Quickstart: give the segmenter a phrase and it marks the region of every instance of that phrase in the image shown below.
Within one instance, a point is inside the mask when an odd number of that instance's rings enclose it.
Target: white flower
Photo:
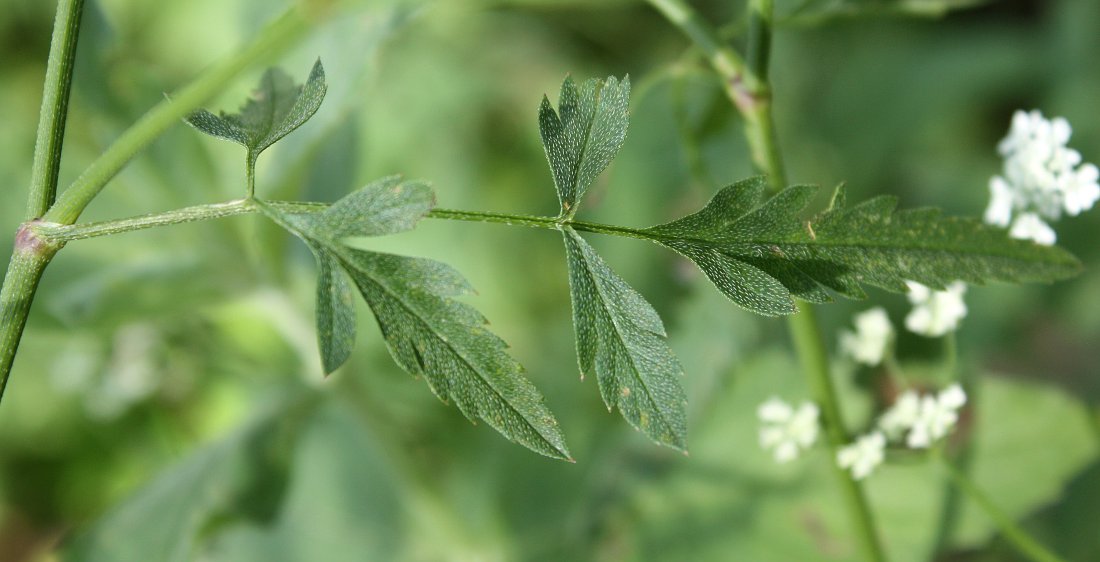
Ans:
[[[1022,213],[1013,221],[1009,233],[1012,238],[1026,240],[1031,240],[1042,245],[1053,245],[1056,240],[1056,234],[1054,230],[1035,213]]]
[[[1094,204],[1100,197],[1100,170],[1094,164],[1087,164],[1074,171],[1060,176],[1060,188],[1063,194],[1065,211],[1071,216],[1075,216],[1085,210],[1091,209]]]
[[[766,449],[773,449],[776,462],[785,463],[797,458],[800,452],[812,446],[817,439],[819,410],[817,406],[809,402],[803,402],[796,411],[791,405],[776,397],[772,397],[758,407],[757,414],[762,423],[759,437],[761,446]]]
[[[1007,182],[999,176],[994,176],[990,182],[990,189],[991,195],[990,202],[984,214],[984,221],[989,224],[1003,227],[1007,227],[1011,221],[1011,217],[1015,203],[1015,197],[1014,192]]]
[[[878,427],[891,439],[897,439],[910,430],[919,418],[920,410],[920,397],[916,392],[909,390],[900,395],[893,406],[883,413],[878,422]]]
[[[940,392],[937,396],[927,395],[921,398],[920,408],[918,416],[909,432],[906,442],[910,448],[927,448],[934,441],[946,436],[958,421],[958,411],[966,402],[966,394],[957,383]]]
[[[888,347],[894,335],[894,329],[885,310],[880,307],[876,307],[859,314],[855,318],[856,332],[843,331],[840,335],[840,344],[843,351],[853,357],[858,362],[872,367],[881,363]]]
[[[1009,134],[998,144],[998,151],[1005,158],[1002,174],[994,177],[990,183],[991,199],[984,216],[985,222],[1004,227],[1011,225],[1011,235],[1016,238],[1032,239],[1042,244],[1052,244],[1055,239],[1053,231],[1042,219],[1057,220],[1064,213],[1075,215],[1091,208],[1100,198],[1100,169],[1091,164],[1081,165],[1082,158],[1080,153],[1066,146],[1073,131],[1065,118],[1045,119],[1039,111],[1024,112],[1019,110],[1014,114]],[[1016,221],[1011,220],[1017,214]]]
[[[878,431],[873,431],[872,433],[859,437],[856,442],[840,449],[837,453],[837,463],[841,468],[850,470],[853,479],[860,480],[868,476],[877,466],[883,462],[886,439],[883,433]]]
[[[951,283],[945,291],[933,291],[928,287],[912,281],[906,281],[909,288],[908,298],[915,307],[906,318],[906,326],[911,332],[930,337],[939,337],[956,329],[960,320],[966,316],[967,308],[962,298],[966,290],[966,285],[958,281]]]

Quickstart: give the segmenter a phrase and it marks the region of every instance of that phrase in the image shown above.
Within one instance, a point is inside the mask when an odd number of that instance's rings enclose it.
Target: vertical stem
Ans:
[[[768,175],[772,189],[778,191],[786,186],[787,180],[773,119],[771,89],[768,77],[771,43],[771,25],[774,5],[772,0],[749,0],[750,28],[747,63],[728,47],[722,45],[713,30],[683,0],[647,0],[659,10],[706,54],[714,69],[724,80],[726,92],[745,120],[745,130],[755,166]],[[836,451],[845,444],[847,437],[843,418],[832,382],[825,344],[812,307],[801,303],[800,312],[789,318],[788,325],[798,354],[817,402],[821,405],[830,456],[864,559],[877,562],[886,559],[874,525],[874,519],[861,486],[834,463]]]
[[[16,236],[15,245],[0,293],[0,400],[1,400],[35,293],[43,271],[62,245],[45,242],[36,236],[26,222],[19,230]]]
[[[958,487],[949,483],[943,487],[943,500],[936,530],[934,552],[939,553],[944,552],[948,549],[958,523],[962,501],[962,496]],[[978,387],[973,384],[973,374],[971,369],[958,369],[958,355],[957,332],[951,331],[944,338],[943,381],[957,381],[965,388],[969,404],[974,404],[977,400]],[[954,467],[963,477],[969,477],[971,466],[973,462],[973,449],[964,435],[960,445],[960,449],[955,452]]]
[[[949,461],[941,455],[939,459],[943,468],[954,484],[981,508],[996,525],[1005,539],[1021,554],[1035,562],[1063,562],[1062,558],[1051,552],[1020,527],[1006,514],[980,489],[961,471]]]
[[[43,91],[43,95],[34,154],[30,193],[25,219],[31,220],[42,216],[54,202],[72,78],[77,41],[83,8],[84,0],[59,0],[54,26]]]
[[[873,516],[861,485],[835,462],[837,451],[848,441],[843,416],[831,377],[827,352],[813,306],[806,303],[799,303],[799,312],[789,318],[788,325],[798,355],[815,401],[821,405],[829,462],[834,471],[857,536],[863,560],[876,561],[887,560],[876,531]]]
[[[777,139],[772,109],[772,95],[769,74],[773,17],[774,8],[772,0],[749,0],[748,66],[747,71],[750,78],[744,81],[734,101],[740,100],[739,107],[745,119],[745,129],[754,161],[759,169],[768,174],[771,187],[775,192],[787,186],[786,174]]]

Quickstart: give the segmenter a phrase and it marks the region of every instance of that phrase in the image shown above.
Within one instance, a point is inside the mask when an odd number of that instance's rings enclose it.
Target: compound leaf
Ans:
[[[628,422],[659,443],[686,451],[686,396],[679,379],[682,375],[681,366],[665,340],[666,334],[659,316],[647,301],[609,268],[592,247],[571,228],[565,227],[563,231],[566,249],[578,356],[581,371],[585,374],[595,371],[603,400],[609,409],[617,407]]]
[[[317,258],[319,269],[317,317],[320,342],[326,371],[334,369],[346,359],[354,342],[354,311],[350,297],[351,285],[360,292],[372,311],[394,359],[405,370],[424,379],[440,400],[452,402],[470,419],[480,418],[506,437],[546,456],[571,459],[559,426],[537,389],[523,374],[523,367],[506,352],[507,345],[485,327],[486,321],[475,309],[452,298],[473,292],[465,279],[455,269],[436,261],[353,249],[340,242],[347,237],[388,234],[412,228],[432,207],[433,197],[428,185],[392,177],[376,181],[320,211],[291,212],[288,207],[267,203],[262,207],[267,215],[305,241]]]
[[[589,79],[579,87],[568,76],[561,87],[557,111],[545,95],[539,110],[539,125],[543,144],[551,168],[561,207],[562,216],[571,217],[576,211],[577,205],[592,182],[610,164],[625,140],[628,123],[628,100],[630,87],[629,76],[620,81],[612,76],[605,80]]]
[[[764,201],[765,179],[751,178],[724,188],[699,212],[646,230],[656,241],[692,259],[726,296],[742,307],[767,316],[794,312],[791,296],[817,303],[829,301],[831,291],[850,298],[864,298],[863,283],[899,293],[906,290],[905,280],[911,280],[940,289],[955,279],[978,285],[990,281],[1021,282],[1048,282],[1072,276],[1080,270],[1080,262],[1063,249],[1009,238],[1003,230],[970,218],[944,217],[938,209],[896,210],[896,198],[880,196],[846,209],[843,187],[838,187],[829,209],[809,221],[799,217],[816,192],[816,187],[793,186]]]
[[[206,134],[236,142],[247,148],[250,162],[254,160],[261,152],[306,122],[319,108],[327,90],[324,70],[319,59],[313,67],[305,85],[296,85],[291,77],[279,68],[269,68],[263,75],[258,86],[236,114],[221,112],[217,115],[205,110],[198,110],[185,119],[188,124]]]

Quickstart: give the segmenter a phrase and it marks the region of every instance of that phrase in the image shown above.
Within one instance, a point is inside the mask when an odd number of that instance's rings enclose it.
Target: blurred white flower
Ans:
[[[1027,240],[1031,240],[1042,245],[1053,245],[1056,240],[1056,234],[1052,228],[1035,213],[1023,213],[1018,215],[1012,223],[1009,234],[1013,238]]]
[[[853,479],[860,480],[866,477],[879,465],[883,462],[886,439],[883,433],[879,431],[875,431],[860,437],[852,444],[841,448],[837,453],[836,461],[841,468],[850,470]]]
[[[1014,193],[1011,188],[1004,179],[999,176],[995,176],[990,181],[990,188],[991,196],[989,205],[986,210],[984,216],[984,221],[989,224],[1003,227],[1007,227],[1010,223],[1014,206]]]
[[[1055,238],[1053,231],[1045,222],[1059,219],[1063,212],[1073,216],[1091,208],[1100,197],[1100,169],[1091,164],[1081,165],[1082,158],[1080,153],[1066,146],[1073,131],[1064,117],[1048,120],[1038,111],[1024,112],[1019,110],[1014,114],[1009,133],[998,145],[998,151],[1004,158],[1003,173],[990,181],[990,201],[984,216],[985,222],[1004,227],[1011,225],[1011,235],[1016,238],[1031,239],[1043,244],[1052,244]],[[1013,222],[1013,214],[1019,215]]]
[[[1064,208],[1069,215],[1075,216],[1085,210],[1091,209],[1094,204],[1100,197],[1100,168],[1092,164],[1086,164],[1073,172],[1065,174],[1059,178],[1063,198]]]
[[[842,351],[853,357],[857,362],[870,366],[874,366],[881,363],[894,335],[894,329],[885,310],[880,307],[876,307],[856,315],[854,323],[856,328],[855,333],[845,330],[840,333],[840,344]]]
[[[927,395],[921,398],[919,413],[908,434],[906,444],[911,448],[927,448],[933,442],[946,436],[958,421],[958,412],[966,402],[966,394],[958,384],[954,384],[935,396]]]
[[[966,291],[966,285],[958,281],[952,283],[943,291],[934,291],[928,287],[919,283],[907,281],[909,290],[908,297],[914,307],[905,320],[906,328],[915,333],[930,337],[939,337],[956,329],[960,320],[966,316],[967,308],[962,298]]]
[[[878,426],[890,439],[898,439],[911,429],[918,419],[920,414],[920,397],[916,392],[909,390],[900,395],[892,407],[885,411],[879,419]]]
[[[759,436],[761,447],[774,450],[776,462],[785,463],[797,458],[801,450],[807,449],[813,445],[817,438],[819,429],[818,424],[819,408],[811,402],[803,402],[796,410],[791,405],[776,397],[772,397],[758,407],[757,414],[762,423]]]

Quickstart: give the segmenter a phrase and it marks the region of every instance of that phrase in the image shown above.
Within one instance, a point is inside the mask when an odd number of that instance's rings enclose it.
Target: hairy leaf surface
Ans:
[[[423,377],[440,400],[452,402],[470,419],[480,418],[506,437],[546,456],[570,459],[560,427],[538,391],[524,375],[523,367],[506,352],[507,345],[485,327],[486,321],[475,309],[452,298],[473,292],[464,278],[455,269],[436,261],[353,249],[340,242],[347,237],[389,234],[412,228],[432,207],[433,197],[428,185],[390,177],[372,183],[323,210],[291,214],[266,205],[264,212],[305,241],[317,258],[319,269],[317,318],[320,343],[327,372],[336,368],[347,358],[354,342],[354,314],[347,277],[370,306],[394,359],[405,371]]]
[[[236,114],[221,112],[217,115],[205,110],[199,110],[186,117],[187,123],[206,134],[236,142],[246,147],[252,161],[264,150],[306,122],[319,108],[327,90],[324,70],[319,59],[313,67],[304,86],[295,84],[292,78],[279,68],[270,68],[264,73],[257,88]]]
[[[828,302],[832,292],[851,298],[864,298],[863,284],[900,292],[906,291],[905,279],[940,288],[957,279],[977,285],[990,281],[1022,282],[1037,281],[1048,282],[1072,276],[1080,270],[1079,261],[1063,249],[1009,238],[1004,230],[971,218],[944,217],[938,209],[896,210],[896,199],[883,195],[846,209],[843,188],[838,188],[830,208],[809,221],[799,217],[816,193],[814,186],[793,186],[764,201],[765,179],[752,177],[722,189],[700,212],[646,230],[657,241],[692,259],[726,296],[742,307],[767,316],[794,312],[792,296],[815,303]]]
[[[662,322],[653,307],[638,293],[610,269],[590,245],[570,227],[562,229],[566,246],[577,350],[581,372],[587,374],[595,371],[603,400],[609,409],[617,407],[627,421],[657,442],[686,451],[686,396],[681,384],[682,368],[665,340],[666,335]]]
[[[510,439],[544,455],[565,459],[570,459],[559,425],[539,392],[523,374],[524,370],[506,351],[506,344],[486,328],[484,317],[472,307],[449,298],[473,291],[463,277],[449,266],[435,261],[344,248],[341,252],[343,263],[374,314],[393,356],[400,366],[411,373],[424,376],[433,392],[443,401],[452,401],[469,419],[480,418]]]
[[[568,76],[561,87],[557,111],[545,95],[539,110],[539,126],[544,147],[553,175],[561,207],[562,216],[572,216],[576,211],[577,205],[592,182],[610,164],[625,140],[628,123],[628,99],[630,87],[629,76],[620,81],[613,76],[603,80],[589,79],[579,87]]]

